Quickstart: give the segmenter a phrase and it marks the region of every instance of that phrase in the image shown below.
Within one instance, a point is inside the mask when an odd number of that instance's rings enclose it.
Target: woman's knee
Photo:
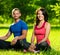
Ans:
[[[43,42],[39,44],[42,46],[43,46],[47,47],[48,45],[48,43],[47,42]]]

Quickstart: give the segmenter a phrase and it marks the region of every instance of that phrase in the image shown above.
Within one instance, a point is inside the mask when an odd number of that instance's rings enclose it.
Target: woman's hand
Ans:
[[[42,42],[37,43],[40,44]]]
[[[35,49],[36,48],[35,44],[32,43],[30,46],[31,49]]]

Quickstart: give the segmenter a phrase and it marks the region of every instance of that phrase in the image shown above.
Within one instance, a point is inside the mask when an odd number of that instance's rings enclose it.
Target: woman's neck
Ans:
[[[42,24],[46,21],[42,20],[38,23]]]

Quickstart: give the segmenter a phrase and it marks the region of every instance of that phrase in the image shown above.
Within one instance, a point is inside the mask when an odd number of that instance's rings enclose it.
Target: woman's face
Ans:
[[[44,20],[44,15],[43,15],[41,10],[39,10],[37,14],[37,16],[40,21],[43,20]]]
[[[21,13],[17,10],[15,10],[12,15],[12,16],[14,19],[18,19],[21,15]]]

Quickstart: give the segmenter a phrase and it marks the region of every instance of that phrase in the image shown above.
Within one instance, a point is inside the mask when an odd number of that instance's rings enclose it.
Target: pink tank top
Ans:
[[[44,22],[42,26],[43,27],[38,28],[36,25],[35,27],[34,31],[35,29],[35,34],[37,39],[37,43],[39,43],[43,38],[44,40],[46,29],[45,31],[45,27],[44,27],[46,22]],[[50,42],[48,38],[47,38],[46,42],[50,45]]]

